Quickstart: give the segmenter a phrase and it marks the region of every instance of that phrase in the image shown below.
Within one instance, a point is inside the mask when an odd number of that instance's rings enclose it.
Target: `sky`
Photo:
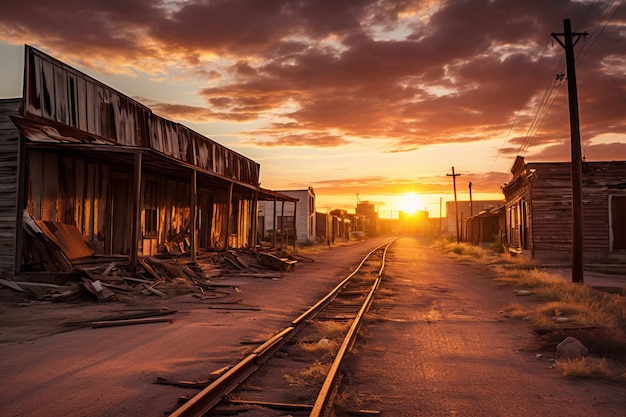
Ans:
[[[21,97],[24,44],[35,47],[150,107],[154,113],[189,127],[261,164],[261,187],[277,190],[315,189],[318,212],[341,208],[354,212],[357,201],[375,203],[381,217],[398,217],[398,210],[426,209],[431,217],[439,217],[441,203],[454,200],[451,171],[454,166],[458,200],[469,200],[470,181],[473,200],[502,200],[501,187],[511,179],[510,169],[518,154],[530,162],[570,162],[570,132],[567,83],[564,49],[555,38],[563,40],[564,20],[569,19],[575,35],[576,74],[583,155],[589,161],[626,160],[626,6],[615,0],[146,0],[33,0],[17,2],[3,1],[0,17],[0,98]]]

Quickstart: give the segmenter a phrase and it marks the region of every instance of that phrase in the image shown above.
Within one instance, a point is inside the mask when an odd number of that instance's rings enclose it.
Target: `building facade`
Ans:
[[[293,242],[294,237],[298,243],[314,242],[316,238],[316,207],[315,192],[311,186],[306,189],[300,190],[283,190],[277,191],[281,194],[293,198],[294,202],[281,204],[273,201],[267,201],[259,202],[258,210],[259,224],[263,223],[262,233],[261,238],[266,241],[277,239],[286,242]],[[278,237],[274,237],[277,233]]]
[[[526,163],[522,157],[518,157],[511,170],[513,179],[502,187],[505,196],[506,234],[509,247],[514,251],[525,252],[536,259],[560,259],[565,260],[571,258],[572,240],[572,200],[571,163]],[[583,162],[582,173],[583,225],[583,245],[585,257],[596,259],[626,259],[626,161],[611,161],[609,162]]]
[[[280,198],[259,188],[259,164],[184,126],[155,115],[149,108],[71,67],[31,47],[25,46],[24,97],[0,101],[0,149],[2,156],[0,167],[0,240],[1,247],[0,271],[17,274],[21,271],[44,269],[51,267],[38,248],[35,236],[24,231],[25,219],[76,229],[96,254],[129,256],[133,265],[138,256],[166,252],[190,252],[194,258],[198,249],[225,250],[230,247],[240,248],[253,247],[256,227],[256,208],[258,200]]]

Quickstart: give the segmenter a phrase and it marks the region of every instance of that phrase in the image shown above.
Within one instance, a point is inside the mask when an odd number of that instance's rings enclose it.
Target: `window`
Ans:
[[[153,238],[158,236],[158,219],[157,196],[157,183],[153,180],[146,180],[144,192],[144,222],[143,229],[144,237],[149,237]]]

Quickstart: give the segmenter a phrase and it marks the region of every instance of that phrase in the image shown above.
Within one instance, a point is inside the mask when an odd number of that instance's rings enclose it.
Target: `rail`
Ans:
[[[379,286],[384,266],[384,261],[388,247],[396,240],[394,239],[378,246],[370,251],[352,273],[343,280],[323,298],[290,323],[291,325],[283,329],[259,346],[241,361],[223,374],[217,379],[173,412],[169,417],[200,417],[204,415],[214,407],[252,374],[305,325],[307,321],[311,320],[331,302],[359,271],[372,254],[384,247],[381,265],[376,279],[349,330],[332,365],[329,373],[312,408],[311,416],[321,416],[331,401],[342,359],[354,344],[362,319],[372,302],[374,293]]]

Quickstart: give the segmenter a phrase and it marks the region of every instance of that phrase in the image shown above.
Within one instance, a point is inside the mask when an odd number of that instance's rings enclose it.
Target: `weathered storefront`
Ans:
[[[511,170],[514,178],[502,188],[505,196],[506,224],[506,237],[510,249],[517,252],[526,252],[538,259],[569,259],[572,245],[572,202],[571,169],[570,163],[526,163],[522,157],[518,157]],[[584,162],[582,170],[583,230],[583,244],[586,257],[592,259],[623,259],[626,255],[626,161],[608,161],[604,162]]]
[[[160,253],[188,251],[194,256],[199,249],[219,250],[252,247],[256,239],[256,208],[259,196],[259,164],[182,125],[155,115],[149,108],[88,76],[27,45],[25,52],[24,97],[0,101],[0,198],[0,244],[2,248],[0,270],[11,273],[40,268],[42,260],[21,224],[25,214],[36,221],[75,227],[96,254],[129,256],[132,264],[138,256]]]

